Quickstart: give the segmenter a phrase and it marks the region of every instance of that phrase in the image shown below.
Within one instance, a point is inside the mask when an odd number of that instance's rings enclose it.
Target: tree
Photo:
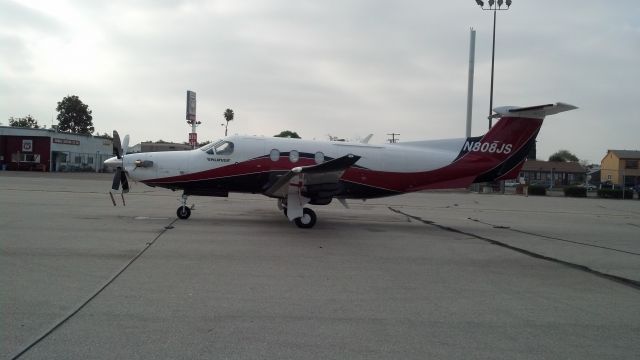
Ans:
[[[106,132],[105,131],[102,135],[98,134],[97,136],[98,136],[109,139],[113,140],[113,136],[110,134]]]
[[[567,150],[560,150],[550,156],[548,161],[553,162],[576,162],[580,160],[573,154]]]
[[[37,129],[40,128],[36,119],[35,119],[30,115],[25,116],[27,117],[22,118],[18,118],[10,117],[9,120],[9,125],[12,127],[33,128]]]
[[[283,131],[276,135],[274,135],[274,137],[291,138],[295,138],[300,139],[300,136],[295,132],[288,130],[283,130]]]
[[[88,105],[85,105],[76,95],[64,97],[57,105],[56,109],[59,113],[57,116],[60,131],[68,131],[73,133],[91,135],[94,131],[94,127],[92,121],[92,111],[88,109]]]
[[[232,121],[234,118],[234,113],[232,109],[227,108],[224,113],[223,115],[224,115],[226,121],[225,132],[225,136],[227,136],[227,130],[229,121]]]

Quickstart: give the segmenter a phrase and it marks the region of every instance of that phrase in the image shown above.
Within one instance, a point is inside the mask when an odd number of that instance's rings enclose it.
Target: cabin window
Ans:
[[[289,154],[289,160],[293,163],[294,163],[298,162],[299,158],[299,154],[298,151],[294,150],[291,150]]]
[[[276,149],[272,149],[269,156],[271,160],[275,162],[279,160],[280,156],[280,151]]]
[[[316,164],[320,164],[324,162],[324,158],[325,158],[324,154],[321,152],[316,152],[314,159]]]

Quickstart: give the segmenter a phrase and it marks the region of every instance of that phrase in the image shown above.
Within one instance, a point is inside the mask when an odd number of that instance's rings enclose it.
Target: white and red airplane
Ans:
[[[177,210],[177,217],[187,219],[192,212],[186,201],[189,195],[227,197],[230,192],[258,193],[277,199],[278,207],[300,228],[312,228],[316,221],[316,213],[306,205],[327,205],[335,198],[344,203],[345,199],[364,199],[389,196],[429,189],[464,188],[474,183],[516,178],[536,138],[545,116],[576,109],[573,105],[558,103],[529,107],[496,107],[493,117],[501,119],[483,136],[453,139],[418,141],[379,145],[367,144],[370,136],[360,143],[316,141],[276,137],[230,136],[192,151],[137,153],[127,154],[128,136],[124,138],[124,150],[118,135],[114,130],[114,157],[105,161],[106,165],[116,168],[112,189],[129,192],[127,177],[150,186],[183,191],[182,204]]]

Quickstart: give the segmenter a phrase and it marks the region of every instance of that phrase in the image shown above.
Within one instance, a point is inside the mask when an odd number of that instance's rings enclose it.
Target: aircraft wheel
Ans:
[[[183,219],[187,219],[189,218],[191,214],[191,210],[189,207],[185,206],[180,206],[177,210],[177,214],[178,218]]]
[[[317,217],[314,211],[308,208],[304,208],[303,211],[303,216],[299,218],[294,219],[296,225],[301,228],[311,228],[315,225],[317,218]]]

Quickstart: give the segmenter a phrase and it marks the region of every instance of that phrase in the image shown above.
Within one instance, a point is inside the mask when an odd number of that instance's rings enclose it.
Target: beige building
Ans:
[[[601,182],[610,182],[616,185],[621,185],[624,178],[624,184],[627,186],[637,186],[640,182],[640,151],[634,150],[608,150],[607,154],[601,161]]]

